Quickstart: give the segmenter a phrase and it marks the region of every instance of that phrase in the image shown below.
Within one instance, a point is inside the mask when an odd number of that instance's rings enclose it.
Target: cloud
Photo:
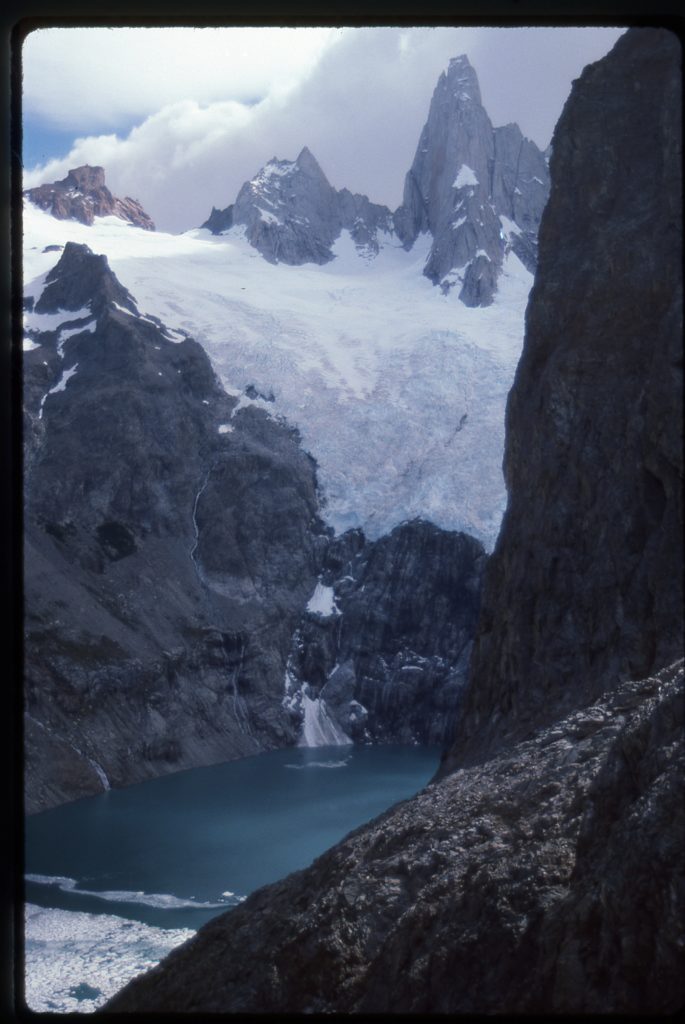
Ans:
[[[339,38],[339,31],[325,28],[286,29],[270,28],[51,28],[36,30],[27,36],[23,49],[23,99],[25,112],[77,133],[90,130],[94,124],[109,129],[125,122],[139,121],[167,105],[190,98],[202,104],[231,99],[247,102],[294,87],[316,62],[321,54]]]
[[[546,147],[572,82],[586,63],[604,55],[622,31],[586,29],[369,28],[338,30],[324,41],[318,51],[264,85],[268,93],[256,104],[243,101],[258,78],[238,74],[232,90],[243,99],[227,98],[228,86],[208,83],[211,76],[204,73],[189,92],[189,73],[183,72],[185,92],[178,83],[161,94],[156,70],[147,102],[163,94],[167,98],[122,139],[110,133],[77,140],[67,157],[26,175],[26,186],[64,176],[69,168],[84,163],[104,165],[112,192],[137,197],[161,229],[179,231],[203,223],[213,206],[224,207],[233,201],[240,187],[272,156],[293,160],[307,144],[336,188],[345,186],[395,208],[401,200],[404,177],[412,160],[437,79],[451,57],[466,52],[479,75],[483,103],[495,125],[514,121],[542,147]],[[198,46],[193,60],[217,61],[219,50]],[[102,73],[108,89],[115,92],[123,71]]]

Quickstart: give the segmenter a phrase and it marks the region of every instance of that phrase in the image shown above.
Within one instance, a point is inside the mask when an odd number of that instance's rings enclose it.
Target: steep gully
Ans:
[[[632,29],[576,82],[555,133],[551,196],[541,227],[539,268],[529,310],[524,353],[508,408],[506,466],[511,500],[496,550],[487,567],[483,607],[457,734],[439,777],[421,793],[350,835],[307,868],[255,893],[239,908],[210,922],[190,941],[107,1003],[106,1011],[442,1013],[672,1013],[683,1006],[685,896],[681,857],[685,848],[682,543],[682,355],[680,46],[666,30]]]

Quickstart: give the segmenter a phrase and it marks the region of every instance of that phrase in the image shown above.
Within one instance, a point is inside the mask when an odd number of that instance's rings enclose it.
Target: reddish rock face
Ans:
[[[32,202],[58,219],[74,219],[86,225],[92,225],[95,216],[113,215],[135,226],[154,231],[155,225],[137,200],[127,197],[123,199],[113,196],[105,184],[105,172],[103,167],[85,165],[78,168],[70,170],[66,178],[51,184],[45,184],[25,191],[24,195]]]
[[[105,187],[105,173],[104,168],[98,166],[92,167],[88,165],[83,166],[69,171],[67,178],[57,184],[64,184],[79,189],[80,191],[87,192]]]

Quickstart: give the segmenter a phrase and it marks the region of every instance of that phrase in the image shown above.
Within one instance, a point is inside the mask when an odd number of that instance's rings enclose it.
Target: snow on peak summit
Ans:
[[[213,209],[209,219],[202,226],[219,235],[238,226],[244,228],[247,239],[269,262],[296,265],[307,263],[325,264],[334,258],[332,247],[344,229],[349,230],[358,248],[366,254],[379,252],[378,232],[392,232],[392,216],[387,208],[373,204],[364,196],[354,195],[345,189],[338,191],[331,186],[320,166],[308,148],[304,147],[294,162],[273,158],[249,181],[243,185],[234,204],[222,211]]]

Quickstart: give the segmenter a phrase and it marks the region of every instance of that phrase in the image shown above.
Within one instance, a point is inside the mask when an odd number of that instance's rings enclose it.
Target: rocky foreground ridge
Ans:
[[[106,1005],[105,1011],[215,1013],[410,1013],[663,1012],[682,1004],[682,887],[672,888],[681,865],[684,822],[682,800],[683,663],[652,678],[624,684],[603,699],[478,766],[457,771],[353,833],[306,869],[252,894],[240,907],[210,922],[150,972],[131,983]]]
[[[474,633],[485,554],[478,542],[419,521],[404,524],[374,545],[358,531],[335,539],[321,519],[314,461],[302,450],[297,433],[275,418],[253,388],[236,397],[223,391],[200,344],[141,314],[106,262],[86,246],[68,243],[38,297],[27,302],[24,362],[26,806],[31,811],[195,765],[209,764],[299,742],[308,727],[317,743],[362,740],[449,742],[455,726],[454,696],[462,687]],[[453,627],[444,636],[439,626],[448,618]],[[460,556],[443,566],[446,551]]]
[[[537,257],[537,231],[550,188],[546,156],[512,124],[494,129],[482,105],[477,76],[465,55],[452,60],[438,81],[404,190],[403,204],[394,212],[346,189],[335,190],[309,150],[305,147],[294,162],[274,158],[242,187],[234,204],[222,210],[214,208],[203,227],[218,235],[236,228],[244,231],[249,242],[269,261],[298,265],[310,262],[323,264],[335,258],[331,247],[346,229],[360,252],[371,259],[388,240],[397,240],[409,250],[421,234],[429,233],[433,241],[424,273],[445,291],[460,285],[459,297],[467,306],[485,306],[491,304],[506,254],[512,249],[530,271],[535,269]]]
[[[253,894],[241,907],[214,920],[152,971],[131,983],[108,1004],[105,1011],[265,1012],[673,1013],[685,997],[684,819],[682,529],[682,287],[680,261],[670,262],[680,243],[680,46],[667,30],[632,29],[576,82],[555,132],[552,193],[542,223],[540,267],[530,305],[523,361],[510,400],[507,468],[511,499],[501,538],[486,571],[486,588],[464,713],[441,777],[415,797],[353,833],[306,869]],[[572,231],[570,201],[582,229]]]
[[[44,184],[24,191],[24,196],[41,209],[46,210],[58,219],[74,219],[86,225],[92,225],[96,216],[115,216],[135,226],[148,230],[155,230],[155,225],[137,200],[127,197],[123,199],[113,196],[105,183],[105,172],[102,167],[85,165],[69,171],[67,177],[51,184]]]

